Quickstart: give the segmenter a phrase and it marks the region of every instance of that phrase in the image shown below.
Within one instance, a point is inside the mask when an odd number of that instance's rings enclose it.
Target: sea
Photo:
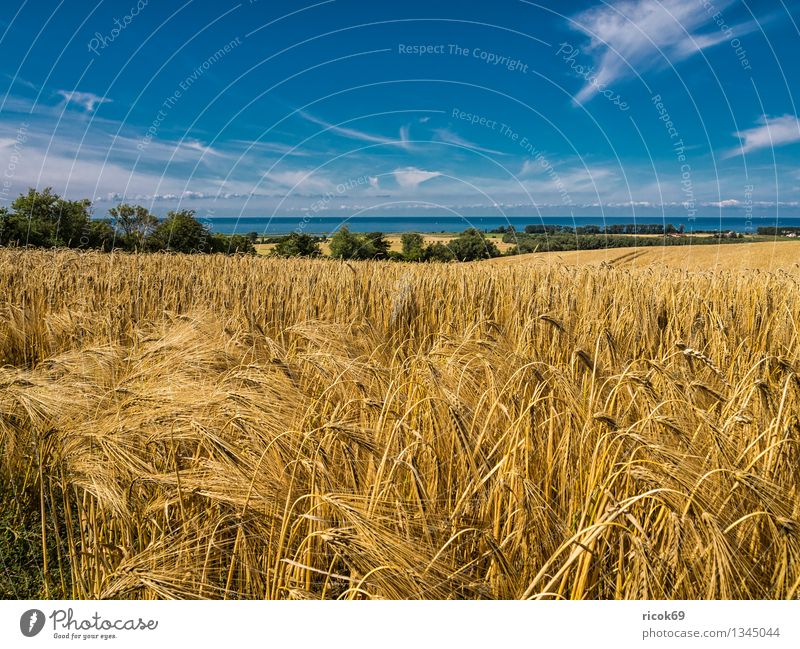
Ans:
[[[296,232],[319,235],[330,235],[344,225],[354,232],[367,232],[380,231],[386,233],[417,232],[429,233],[446,232],[458,232],[471,228],[487,231],[510,225],[521,232],[526,225],[559,225],[575,227],[590,225],[600,226],[622,224],[671,224],[678,228],[682,225],[686,232],[701,231],[732,231],[746,233],[755,233],[758,227],[800,227],[800,217],[746,217],[739,215],[688,218],[684,216],[668,217],[607,217],[585,216],[574,217],[556,216],[512,216],[508,217],[488,216],[372,216],[334,217],[313,215],[315,216],[250,216],[246,217],[226,216],[207,217],[202,220],[215,232],[226,234],[243,234],[255,232],[262,236],[278,235]]]

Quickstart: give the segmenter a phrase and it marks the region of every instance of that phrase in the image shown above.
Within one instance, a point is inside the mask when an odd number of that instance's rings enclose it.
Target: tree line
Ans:
[[[695,245],[703,243],[732,243],[742,238],[743,234],[732,237],[714,235],[690,237],[666,238],[653,237],[637,239],[634,243],[629,236],[622,235],[572,234],[559,233],[551,235],[535,234],[519,234],[512,240],[517,244],[510,249],[508,254],[522,254],[534,252],[559,252],[577,250],[592,250],[630,247],[634,245],[638,247],[657,246],[676,246]]]
[[[105,250],[119,249],[146,252],[167,251],[189,253],[255,253],[254,243],[257,235],[225,235],[211,232],[210,228],[196,218],[194,210],[170,210],[164,219],[159,219],[145,207],[124,203],[110,209],[108,218],[92,219],[92,205],[89,199],[67,200],[55,193],[48,187],[40,192],[32,188],[13,201],[9,208],[0,208],[0,246],[60,247]]]
[[[610,224],[603,226],[595,225],[573,226],[553,224],[535,224],[525,225],[524,234],[567,234],[588,235],[611,234],[625,235],[646,234],[652,235],[681,234],[685,233],[685,226],[681,224],[677,227],[670,223],[665,224],[649,223],[636,223],[632,224]],[[519,234],[514,226],[500,226],[490,232],[511,236]]]
[[[143,252],[168,251],[186,253],[254,253],[258,233],[226,235],[211,232],[209,227],[196,218],[193,210],[170,210],[164,219],[160,219],[143,206],[123,203],[109,209],[107,218],[95,219],[92,215],[92,204],[89,199],[67,200],[48,187],[40,191],[32,188],[14,200],[9,208],[0,208],[0,246],[56,247]],[[446,243],[426,244],[423,235],[408,232],[402,236],[402,252],[390,251],[390,243],[382,232],[354,233],[344,226],[330,238],[330,256],[337,259],[356,260],[377,259],[412,261],[470,261],[500,256],[497,246],[482,233],[472,227]],[[272,254],[281,257],[297,256],[317,257],[322,255],[320,245],[327,239],[302,233],[294,233],[272,239],[276,244]]]
[[[258,233],[227,235],[212,233],[210,227],[196,218],[193,210],[170,210],[164,219],[159,219],[145,207],[123,203],[109,209],[107,219],[92,218],[92,205],[89,199],[66,200],[46,187],[42,192],[31,188],[12,202],[9,208],[0,208],[0,246],[64,247],[110,251],[116,249],[145,252],[169,251],[187,253],[241,253],[254,254]],[[330,257],[345,260],[388,260],[414,262],[476,261],[501,256],[496,244],[481,231],[471,227],[447,242],[426,243],[424,236],[417,233],[406,233],[401,236],[401,252],[391,250],[389,241],[382,232],[355,233],[343,226],[329,238]],[[501,226],[491,232],[503,235],[502,241],[515,244],[504,254],[511,255],[533,252],[599,249],[630,246],[629,234],[670,234],[683,232],[683,226],[676,228],[671,224],[615,224],[602,227],[591,225],[575,227],[543,224],[526,226],[523,232],[517,232],[513,226]],[[300,232],[269,239],[275,246],[271,254],[280,257],[322,257],[321,245],[328,239]],[[682,245],[701,242],[696,238],[637,239],[637,245]],[[786,235],[787,231],[797,232],[798,228],[774,228],[758,227],[758,235]]]
[[[800,235],[800,227],[792,226],[761,226],[757,228],[757,234],[767,236],[784,236],[791,235],[796,236]]]
[[[414,262],[425,262],[474,261],[501,256],[496,244],[479,231],[473,228],[466,230],[448,242],[426,243],[423,235],[416,233],[404,233],[401,237],[401,252],[390,250],[390,243],[382,232],[356,233],[352,232],[346,227],[342,227],[333,234],[329,241],[330,257],[345,260],[388,260]],[[320,245],[326,239],[307,234],[295,232],[278,239],[271,254],[280,257],[291,257],[295,256],[316,257],[322,256]]]

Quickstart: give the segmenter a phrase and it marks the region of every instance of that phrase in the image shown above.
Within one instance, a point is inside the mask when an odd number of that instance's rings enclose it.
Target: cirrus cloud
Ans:
[[[576,95],[576,102],[582,103],[592,98],[597,92],[597,86],[607,86],[653,69],[675,64],[729,39],[734,35],[738,37],[755,29],[758,25],[753,21],[732,26],[723,31],[711,17],[732,4],[732,0],[717,0],[713,5],[697,0],[619,0],[588,9],[573,17],[573,28],[583,32],[590,38],[589,51],[594,57],[596,70],[594,82],[587,82]],[[706,5],[713,7],[710,12]]]
[[[800,121],[796,115],[787,114],[779,117],[770,117],[763,115],[758,119],[758,126],[733,133],[742,140],[741,145],[729,151],[724,157],[728,158],[749,153],[760,149],[776,147],[800,141]]]

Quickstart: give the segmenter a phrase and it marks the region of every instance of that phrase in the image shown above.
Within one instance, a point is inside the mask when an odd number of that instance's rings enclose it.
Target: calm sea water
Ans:
[[[483,230],[490,230],[502,226],[512,225],[519,230],[530,224],[565,225],[572,226],[626,224],[672,223],[675,227],[684,226],[686,231],[713,230],[752,232],[759,226],[800,227],[800,217],[755,217],[749,220],[742,216],[698,217],[690,220],[685,217],[636,217],[574,217],[554,216],[550,217],[518,216],[509,217],[401,216],[384,217],[362,216],[348,218],[319,216],[309,217],[283,217],[212,217],[204,220],[212,226],[212,231],[226,234],[256,232],[260,235],[275,235],[299,231],[311,234],[330,234],[345,224],[353,232],[381,231],[386,232],[452,232],[474,227]]]

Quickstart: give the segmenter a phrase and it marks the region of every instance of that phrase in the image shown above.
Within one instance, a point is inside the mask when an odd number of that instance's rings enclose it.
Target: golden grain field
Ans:
[[[763,271],[790,270],[800,268],[800,241],[777,240],[773,242],[758,242],[661,246],[647,246],[559,252],[543,252],[491,259],[484,262],[495,265],[535,264],[542,265],[610,265],[616,267],[640,268],[648,266],[654,266],[693,271],[720,270],[756,270]]]
[[[800,598],[800,352],[798,270],[686,272],[662,267],[361,263],[210,256],[144,255],[0,250],[0,470],[21,492],[32,493],[42,515],[44,595],[83,598]]]

